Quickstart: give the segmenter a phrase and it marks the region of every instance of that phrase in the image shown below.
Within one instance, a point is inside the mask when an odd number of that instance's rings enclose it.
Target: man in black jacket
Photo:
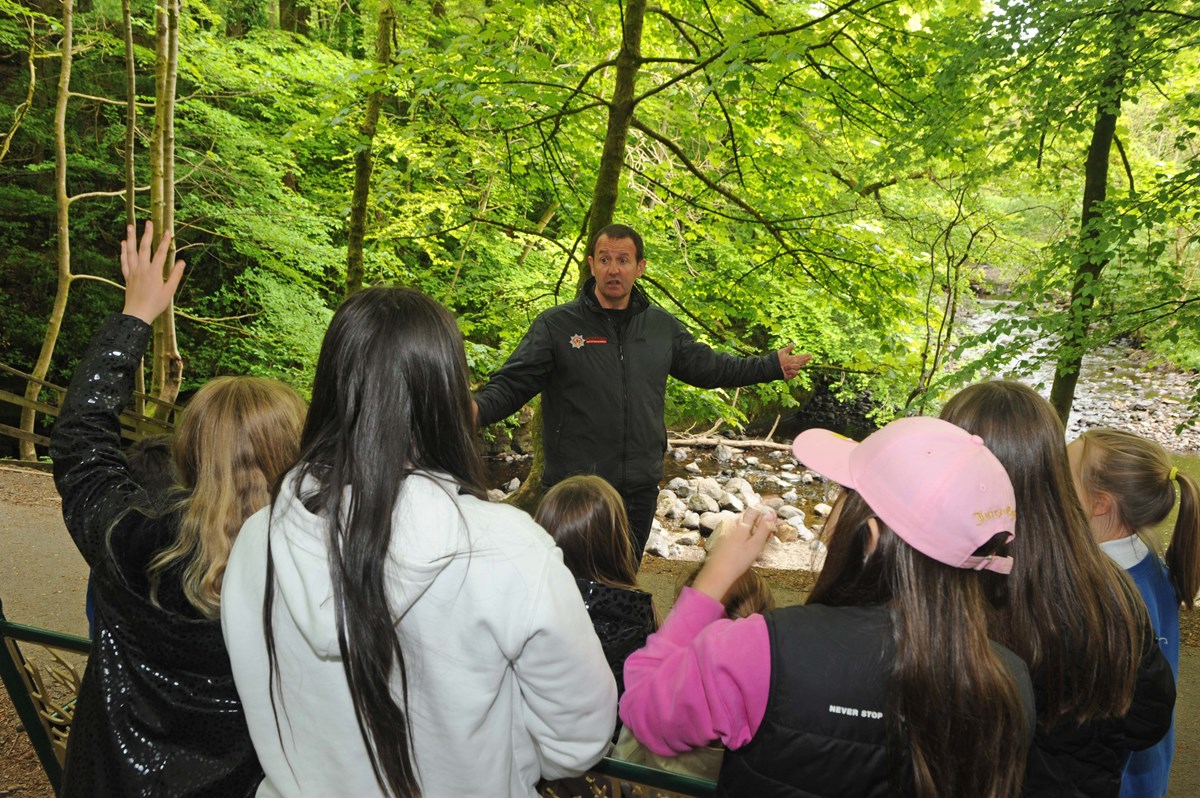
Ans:
[[[610,225],[596,233],[587,259],[593,275],[574,300],[540,313],[505,364],[475,396],[479,425],[491,424],[515,412],[538,393],[542,393],[544,467],[542,482],[548,487],[574,474],[594,473],[610,481],[622,496],[629,514],[636,554],[640,557],[652,525],[666,446],[666,431],[663,419],[667,375],[701,388],[733,387],[794,377],[812,356],[791,354],[791,345],[759,357],[741,358],[718,352],[699,342],[669,313],[651,303],[635,283],[646,267],[642,238],[626,225]]]

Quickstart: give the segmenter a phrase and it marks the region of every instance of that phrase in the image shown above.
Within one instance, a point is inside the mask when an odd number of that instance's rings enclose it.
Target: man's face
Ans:
[[[587,259],[596,283],[596,291],[597,299],[603,308],[618,309],[627,307],[634,283],[643,273],[646,263],[644,259],[638,260],[634,240],[626,238],[611,238],[603,234],[597,241],[594,254]]]

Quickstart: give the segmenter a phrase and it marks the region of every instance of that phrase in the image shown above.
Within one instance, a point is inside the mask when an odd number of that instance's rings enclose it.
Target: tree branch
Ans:
[[[1120,155],[1129,183],[1129,194],[1131,198],[1136,198],[1136,191],[1131,167],[1125,150],[1118,135],[1114,132],[1113,136],[1115,144]]]
[[[732,192],[715,182],[693,163],[675,142],[659,134],[644,124],[635,116],[631,122],[632,126],[664,146],[675,156],[686,169],[711,190],[719,194],[748,213],[767,230],[784,249],[795,249],[785,241],[776,226],[756,209]],[[798,261],[801,270],[820,286],[835,293],[802,262]]]
[[[750,350],[742,346],[740,342],[732,341],[703,322],[667,289],[659,282],[643,273],[639,279],[652,285],[668,299],[686,316],[697,326],[705,331],[716,340],[730,346],[743,356],[759,354],[758,352]]]

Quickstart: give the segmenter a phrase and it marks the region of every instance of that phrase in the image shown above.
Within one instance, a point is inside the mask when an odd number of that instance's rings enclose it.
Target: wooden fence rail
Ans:
[[[42,392],[51,392],[54,403],[26,399],[24,395],[20,395],[6,390],[0,390],[0,404],[8,404],[24,409],[30,409],[44,417],[57,418],[59,408],[66,394],[65,387],[35,377],[10,366],[0,363],[0,373],[12,375],[30,383],[38,385]],[[121,434],[123,439],[133,442],[149,435],[173,433],[173,423],[127,409],[121,415]],[[7,424],[0,423],[0,436],[33,443],[45,447],[49,445],[49,437],[35,432],[29,432]],[[174,416],[181,410],[180,406],[140,392],[134,392],[135,403],[140,406],[147,402],[166,409]]]

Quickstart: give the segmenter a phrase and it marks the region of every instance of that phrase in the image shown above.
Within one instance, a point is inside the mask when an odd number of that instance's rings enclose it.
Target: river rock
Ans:
[[[724,522],[732,522],[737,519],[737,514],[727,511],[720,512],[705,513],[700,516],[700,535],[709,536]]]
[[[724,444],[718,444],[714,450],[714,457],[718,463],[728,463],[735,459],[736,453],[734,449]]]
[[[726,491],[732,493],[740,498],[746,507],[754,507],[761,503],[760,498],[748,481],[740,477],[735,477],[727,482],[725,486]]]
[[[802,510],[792,505],[785,504],[779,507],[776,511],[779,518],[786,521],[791,521],[798,518],[798,523],[804,524],[805,519],[805,515]]]
[[[780,470],[787,472],[791,472],[797,467],[795,463],[785,463],[780,466]]]
[[[511,493],[515,491],[520,487],[521,483],[519,478],[515,477],[507,483],[504,488],[505,492]]]
[[[720,508],[718,501],[711,496],[704,493],[697,493],[688,497],[687,504],[687,509],[701,514],[718,512]]]
[[[761,504],[765,507],[778,511],[785,503],[781,496],[769,494],[764,494],[761,498]]]
[[[675,542],[680,545],[687,546],[698,546],[702,545],[702,538],[698,531],[689,531],[677,537]]]
[[[706,535],[707,539],[705,546],[708,551],[712,550],[721,536],[727,533],[735,525],[738,515],[727,511],[701,518],[701,534]],[[709,530],[706,532],[706,525]]]
[[[685,529],[699,529],[700,525],[700,517],[698,513],[694,512],[686,512],[681,521],[681,527]]]
[[[718,501],[720,509],[727,510],[739,513],[746,509],[746,505],[738,496],[726,491],[722,495]]]
[[[793,526],[785,521],[780,521],[776,523],[774,533],[775,537],[782,543],[790,543],[799,540],[798,530]]]
[[[828,504],[823,502],[815,505],[813,509],[816,514],[822,518],[827,518],[832,511],[832,507]]]
[[[760,458],[753,456],[746,456],[743,461],[749,466],[757,466],[760,462]]]
[[[671,455],[676,462],[681,462],[691,457],[691,451],[686,447],[679,447],[672,450]]]
[[[812,471],[806,470],[801,476],[801,484],[806,485],[811,485],[820,477]]]
[[[692,489],[688,481],[681,477],[675,477],[670,480],[667,485],[667,489],[671,490],[678,498],[686,498],[691,494]]]
[[[781,498],[785,501],[791,503],[799,502],[799,494],[794,488],[790,488],[782,494]]]
[[[713,498],[715,500],[719,500],[725,491],[720,482],[711,477],[704,477],[695,481],[695,488],[697,492]]]
[[[494,502],[503,502],[507,494],[502,490],[493,488],[488,490],[487,495],[489,501]]]
[[[659,492],[657,499],[655,514],[658,516],[666,516],[674,506],[678,498],[674,492],[668,489],[664,489]]]
[[[695,461],[687,464],[683,469],[689,473],[698,474],[702,473],[702,469],[699,464]]]
[[[652,529],[647,541],[645,552],[653,554],[668,559],[671,555],[671,544],[668,538],[659,530]]]

